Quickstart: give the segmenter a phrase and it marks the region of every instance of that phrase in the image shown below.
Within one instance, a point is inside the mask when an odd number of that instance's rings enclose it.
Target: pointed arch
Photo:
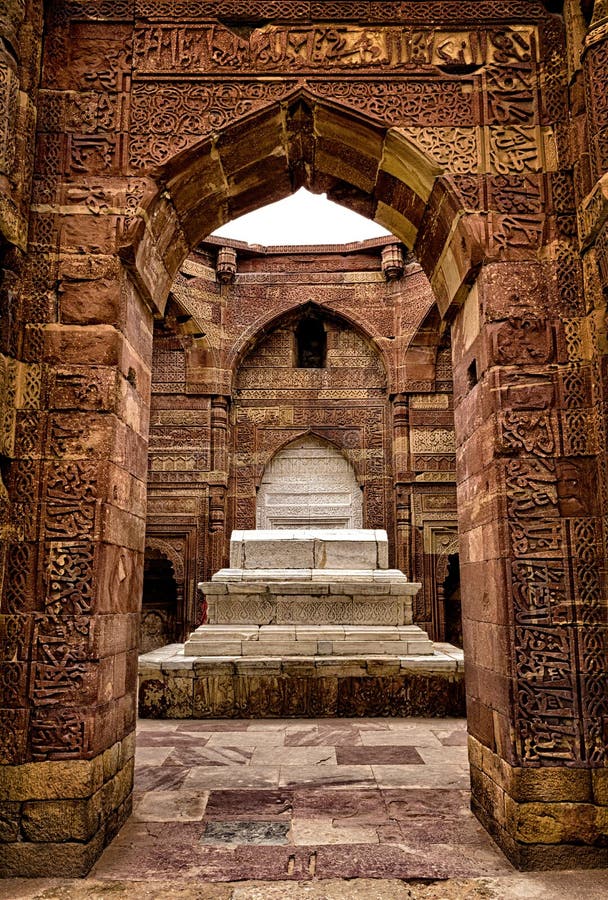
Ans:
[[[363,520],[362,493],[353,466],[333,443],[310,430],[283,445],[273,456],[266,466],[262,476],[256,504],[256,527],[261,528],[323,527],[330,528],[361,528]]]
[[[315,300],[307,299],[294,304],[278,313],[262,316],[244,331],[228,353],[227,366],[231,369],[233,389],[240,366],[259,343],[279,328],[295,323],[306,309],[313,310],[319,315],[354,330],[371,348],[381,363],[386,384],[390,383],[391,367],[387,354],[363,322],[358,318],[341,310],[337,312],[332,307]]]
[[[282,198],[304,185],[313,192],[326,192],[331,199],[378,222],[416,252],[430,280],[443,313],[472,280],[483,256],[480,242],[466,222],[464,208],[440,168],[401,129],[385,127],[353,110],[313,97],[307,90],[298,90],[288,100],[276,101],[179,153],[155,173],[156,190],[137,213],[138,224],[120,253],[156,311],[162,313],[173,278],[190,248],[227,221]]]

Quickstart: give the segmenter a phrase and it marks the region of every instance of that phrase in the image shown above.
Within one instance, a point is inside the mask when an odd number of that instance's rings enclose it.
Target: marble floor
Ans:
[[[303,720],[139,721],[133,815],[90,874],[94,879],[178,878],[222,882],[256,879],[267,881],[343,878],[446,878],[508,875],[514,869],[470,813],[465,721],[461,719],[411,719]]]

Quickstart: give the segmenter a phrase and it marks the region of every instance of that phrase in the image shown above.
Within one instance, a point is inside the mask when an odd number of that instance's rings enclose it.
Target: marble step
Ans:
[[[417,626],[354,626],[350,625],[334,626],[238,626],[204,625],[192,633],[185,645],[185,655],[190,656],[279,656],[386,656],[427,655],[433,653],[433,644],[426,633]]]
[[[198,588],[205,594],[215,594],[266,590],[279,591],[283,585],[289,586],[290,590],[294,590],[297,585],[303,593],[309,590],[327,592],[332,590],[332,586],[341,585],[346,590],[352,586],[355,591],[363,592],[366,585],[378,585],[385,585],[384,592],[415,596],[421,588],[421,583],[409,582],[404,573],[396,569],[371,569],[367,568],[353,569],[283,568],[270,568],[249,570],[241,568],[224,568],[214,574],[211,581],[198,583]]]

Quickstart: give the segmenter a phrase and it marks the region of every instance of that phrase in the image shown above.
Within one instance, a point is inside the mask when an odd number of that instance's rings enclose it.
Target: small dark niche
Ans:
[[[327,336],[322,320],[315,316],[307,315],[298,322],[295,329],[296,353],[296,368],[324,368],[326,364],[327,344]]]
[[[477,363],[474,358],[469,365],[467,369],[467,385],[469,391],[478,383],[478,378]]]

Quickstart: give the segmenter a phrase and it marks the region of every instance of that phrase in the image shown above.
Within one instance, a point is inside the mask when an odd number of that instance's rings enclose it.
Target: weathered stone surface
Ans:
[[[192,694],[177,693],[174,699],[170,695],[176,691],[176,680],[170,681],[161,661],[153,662],[154,652],[142,658],[142,673],[140,677],[139,715],[148,718],[186,718],[306,716],[346,716],[461,715],[464,699],[464,679],[455,659],[438,651],[432,656],[375,656],[349,654],[345,656],[248,656],[244,658],[195,659],[192,671],[195,677],[183,679],[192,685]],[[180,651],[176,650],[175,661],[179,665]]]
[[[281,569],[344,570],[349,571],[387,569],[388,539],[386,531],[348,528],[333,529],[325,527],[317,530],[305,527],[275,530],[233,531],[230,540],[230,567],[235,570],[267,569]]]
[[[0,519],[3,637],[0,757],[8,766],[74,765],[76,792],[91,788],[79,768],[130,734],[134,719],[135,656],[126,625],[117,628],[116,645],[95,635],[99,615],[136,616],[141,595],[148,416],[151,412],[147,578],[173,578],[175,596],[146,610],[147,633],[172,642],[204,620],[193,586],[225,564],[229,531],[254,526],[256,491],[277,453],[308,436],[335,449],[362,491],[362,524],[389,531],[392,563],[426,585],[414,603],[413,620],[436,638],[459,638],[456,554],[461,547],[470,733],[513,769],[606,770],[606,659],[605,286],[608,280],[608,226],[606,207],[608,61],[605,4],[478,3],[328,4],[193,4],[187,23],[171,3],[154,18],[119,4],[54,4],[44,17],[39,4],[11,2],[0,13]],[[395,235],[363,246],[300,252],[231,246],[236,271],[216,273],[217,252],[227,245],[207,236],[221,223],[292,191],[303,184],[388,225]],[[502,843],[521,865],[556,864],[605,858],[591,840],[584,814],[563,825],[564,845]],[[413,250],[400,281],[382,262],[383,250],[398,243]],[[314,317],[328,344],[304,359],[297,338]],[[32,865],[30,847],[14,841],[12,871]],[[35,792],[58,791],[56,776],[31,771]],[[594,776],[591,804],[605,808],[604,782]],[[19,802],[35,802],[12,767]],[[79,868],[87,850],[71,863],[57,854],[56,869]],[[41,867],[54,864],[48,845],[38,855]],[[124,812],[124,803],[108,819],[109,833]]]

